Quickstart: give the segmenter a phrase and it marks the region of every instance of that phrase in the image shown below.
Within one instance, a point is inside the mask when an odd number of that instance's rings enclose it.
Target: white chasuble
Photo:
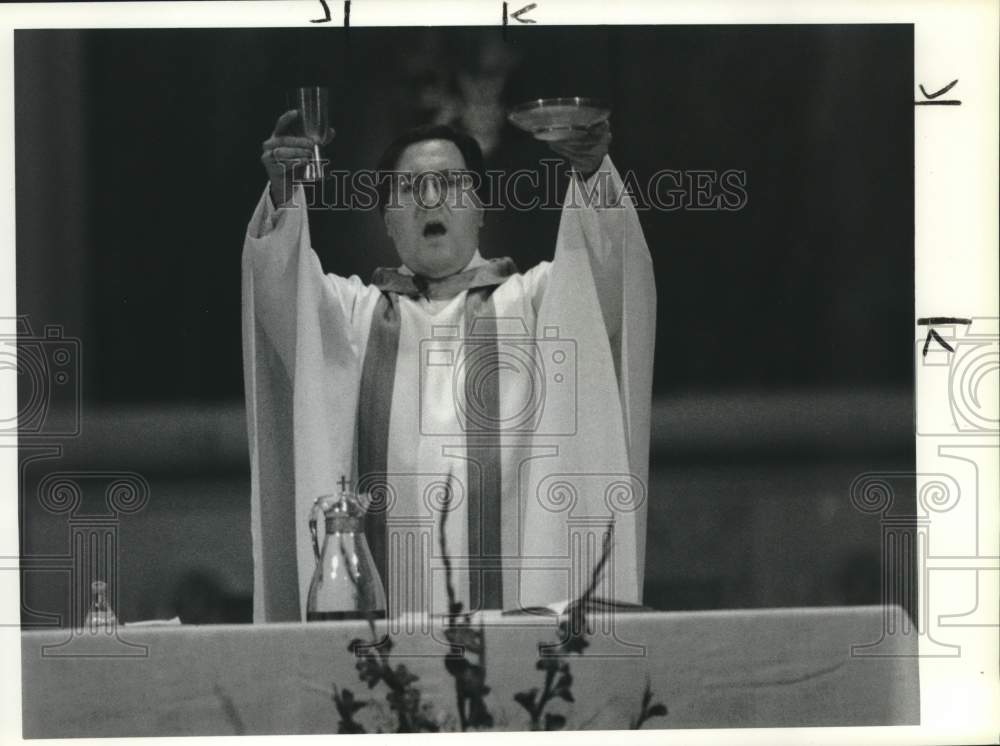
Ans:
[[[650,401],[656,301],[652,265],[635,210],[608,158],[586,184],[571,179],[561,217],[554,258],[518,275],[504,261],[475,258],[457,278],[474,277],[451,298],[406,292],[403,273],[377,271],[373,284],[324,273],[311,245],[302,189],[289,207],[273,210],[266,189],[248,226],[243,255],[243,325],[245,382],[251,469],[255,622],[305,620],[305,598],[315,566],[307,520],[316,497],[336,493],[342,475],[372,500],[367,528],[389,601],[389,612],[447,612],[441,528],[457,595],[467,609],[499,607],[513,609],[553,604],[577,597],[588,586],[607,534],[611,550],[595,595],[610,601],[641,603],[645,547]],[[442,515],[449,484],[448,513]]]

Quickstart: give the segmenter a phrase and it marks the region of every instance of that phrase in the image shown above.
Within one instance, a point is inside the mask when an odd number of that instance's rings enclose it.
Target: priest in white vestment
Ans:
[[[508,610],[553,605],[578,597],[590,581],[608,531],[612,547],[595,595],[609,601],[641,604],[645,547],[650,402],[656,301],[652,265],[635,210],[607,153],[610,132],[607,123],[552,147],[575,168],[564,202],[553,260],[520,273],[509,259],[481,257],[477,242],[485,211],[469,187],[469,175],[482,171],[482,155],[475,140],[442,126],[409,132],[391,145],[378,168],[395,174],[379,190],[380,209],[402,265],[376,271],[371,283],[324,272],[311,246],[304,192],[293,177],[312,152],[312,141],[290,134],[295,111],[283,114],[261,155],[270,180],[248,226],[242,258],[244,361],[251,463],[255,622],[302,620],[315,561],[307,524],[315,498],[338,492],[342,476],[369,502],[365,530],[387,593],[390,614],[448,611],[440,536],[444,490],[452,488],[444,530],[456,594],[467,610],[498,608]]]

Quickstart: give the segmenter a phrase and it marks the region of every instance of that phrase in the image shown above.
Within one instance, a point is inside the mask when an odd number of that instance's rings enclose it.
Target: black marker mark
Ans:
[[[929,317],[918,319],[918,325],[925,325],[929,327],[922,352],[922,356],[926,357],[932,339],[936,341],[943,347],[950,352],[954,352],[954,350],[933,328],[934,325],[953,324],[971,325],[973,319],[954,317]]]
[[[520,23],[529,23],[533,24],[537,21],[526,18],[522,19],[521,16],[529,12],[537,7],[537,3],[531,3],[526,6],[512,13],[511,16]]]
[[[927,317],[925,318],[918,318],[917,324],[923,326],[929,326],[945,324],[955,324],[970,325],[973,319],[957,317]]]
[[[350,20],[351,0],[345,0],[344,5],[344,28],[348,30],[350,29]]]
[[[329,8],[327,4],[326,0],[319,0],[323,8],[325,15],[325,17],[321,19],[313,19],[309,22],[314,23],[323,23],[331,21],[331,16]]]
[[[922,352],[922,356],[926,358],[931,340],[933,339],[950,352],[954,352],[954,350],[932,327],[928,332]]]
[[[932,94],[928,93],[922,84],[918,84],[923,95],[928,99],[934,99],[944,94],[957,84],[958,80],[957,78],[943,88]]]
[[[915,101],[913,105],[961,105],[961,100],[936,100],[941,96],[949,91],[959,82],[957,78],[943,88],[933,93],[928,93],[922,84],[919,84],[920,91],[927,100]]]
[[[508,10],[507,2],[502,2],[502,35],[505,42],[507,38]]]

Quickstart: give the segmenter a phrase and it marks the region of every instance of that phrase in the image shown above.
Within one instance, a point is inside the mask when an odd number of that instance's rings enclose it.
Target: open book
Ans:
[[[502,616],[521,615],[558,616],[564,614],[569,607],[575,601],[567,600],[562,600],[543,606],[522,607],[503,611]],[[653,611],[650,607],[632,603],[616,601],[611,601],[599,598],[590,598],[585,607],[586,612],[606,612],[611,611],[620,612]]]

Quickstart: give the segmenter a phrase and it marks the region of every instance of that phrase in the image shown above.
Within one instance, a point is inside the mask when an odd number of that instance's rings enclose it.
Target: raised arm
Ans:
[[[605,120],[587,131],[565,140],[550,143],[551,149],[567,160],[576,173],[575,177],[581,181],[579,196],[583,197],[578,205],[574,199],[578,192],[574,188],[569,191],[564,209],[594,209],[601,222],[600,236],[585,234],[588,252],[609,338],[617,335],[621,320],[621,241],[615,241],[620,215],[606,212],[608,207],[617,203],[611,200],[618,194],[610,185],[612,167],[607,154],[611,139],[610,125]]]
[[[567,193],[563,219],[568,217],[565,211],[571,211],[582,227],[580,234],[587,255],[605,326],[615,360],[616,370],[620,370],[623,314],[655,314],[655,290],[652,263],[632,200],[625,191],[624,183],[607,154],[611,137],[610,126],[605,122],[570,139],[549,143],[552,149],[567,160],[576,172],[577,183]],[[539,307],[546,285],[544,275],[551,269],[547,266],[541,266],[537,269],[535,307]],[[644,275],[648,277],[648,282],[635,282]],[[627,287],[632,290],[631,297],[626,292]]]
[[[274,134],[264,144],[262,159],[270,179],[247,229],[243,254],[242,283],[243,359],[251,474],[251,529],[254,563],[254,621],[288,621],[304,619],[308,582],[315,564],[307,527],[313,498],[332,489],[339,476],[352,473],[353,429],[339,424],[352,422],[357,408],[359,301],[373,294],[357,277],[347,279],[324,273],[318,257],[311,247],[305,192],[292,181],[304,150],[288,130],[295,115],[292,111],[280,118]]]
[[[318,257],[311,247],[304,189],[294,181],[312,153],[312,141],[290,133],[297,114],[293,109],[279,118],[272,136],[263,142],[261,160],[268,175],[268,185],[261,197],[248,226],[243,252],[245,313],[251,314],[254,323],[259,325],[286,367],[290,377],[294,374],[297,330],[305,314],[314,314],[326,324],[341,331],[339,342],[349,346],[354,338],[351,329],[356,301],[365,287],[357,277],[344,278],[324,273]]]
[[[537,336],[553,332],[573,345],[577,364],[573,395],[553,404],[553,417],[563,417],[565,430],[573,435],[558,440],[558,460],[537,459],[530,463],[525,494],[536,494],[548,478],[571,475],[605,482],[605,497],[625,483],[631,496],[620,506],[600,497],[601,489],[581,489],[574,510],[577,515],[600,516],[614,521],[613,557],[607,566],[598,596],[631,603],[641,602],[645,552],[646,500],[638,498],[647,494],[651,380],[654,348],[656,292],[650,257],[632,201],[623,191],[624,185],[606,154],[606,134],[593,137],[594,147],[561,148],[579,174],[570,183],[562,209],[553,262],[525,276],[534,281]],[[530,499],[526,506],[524,551],[529,555],[547,552],[566,528],[548,509],[536,508]],[[565,596],[565,589],[551,581],[532,579],[527,592],[522,584],[522,601],[544,604]]]
[[[308,162],[312,155],[314,144],[312,139],[295,134],[296,123],[299,119],[298,111],[293,109],[285,112],[278,119],[271,137],[262,143],[261,161],[268,175],[270,196],[274,205],[282,206],[290,202],[294,195],[297,181],[302,175]],[[331,127],[322,143],[323,147],[331,142],[336,133]]]

